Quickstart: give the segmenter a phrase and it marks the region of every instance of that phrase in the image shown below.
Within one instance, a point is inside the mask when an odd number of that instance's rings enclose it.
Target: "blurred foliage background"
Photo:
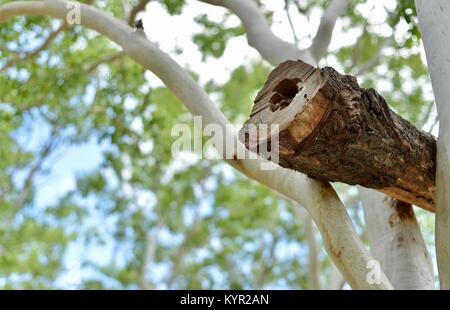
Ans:
[[[174,288],[178,289],[335,288],[347,287],[326,256],[317,232],[302,208],[248,179],[218,160],[204,160],[187,153],[173,159],[171,129],[176,124],[192,124],[192,117],[179,101],[160,83],[155,85],[147,73],[123,54],[104,37],[81,27],[70,27],[52,19],[39,17],[23,18],[9,19],[0,29],[0,288],[75,288],[98,289],[114,288],[133,289]],[[354,1],[338,24],[329,54],[320,65],[331,65],[342,72],[356,74],[361,85],[378,89],[398,113],[424,130],[434,131],[437,123],[429,80],[422,50],[413,1],[359,1]],[[202,62],[221,61],[229,53],[228,46],[235,40],[245,40],[245,30],[232,14],[222,9],[186,0],[151,0],[147,10],[158,7],[175,16],[182,16],[191,5],[219,12],[215,14],[198,12],[194,19],[196,24],[188,40],[194,43]],[[234,55],[241,63],[232,67],[225,82],[205,77],[191,65],[186,65],[232,122],[241,125],[249,113],[254,98],[272,67],[257,56],[249,59]],[[315,26],[329,0],[262,1],[258,4],[274,26],[287,22],[288,13],[294,22],[301,19]],[[365,239],[362,211],[356,188],[341,184],[333,184],[344,201],[361,235]],[[75,182],[61,194],[52,178],[66,168],[57,164],[62,158],[67,162],[92,162],[90,169],[75,169]],[[130,13],[138,1],[85,1],[130,22]],[[433,253],[433,217],[416,209],[427,244]],[[294,27],[292,33],[284,33],[290,41],[307,46],[317,28],[312,26],[301,38]],[[185,53],[182,45],[175,45],[168,51],[176,60]],[[339,37],[351,33],[351,44],[341,43]],[[147,29],[149,36],[164,29]]]

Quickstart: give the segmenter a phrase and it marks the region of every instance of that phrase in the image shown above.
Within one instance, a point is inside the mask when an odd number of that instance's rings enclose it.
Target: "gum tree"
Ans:
[[[0,200],[7,225],[2,228],[4,241],[19,239],[26,250],[21,256],[13,245],[3,241],[8,256],[0,271],[12,286],[37,285],[32,279],[42,277],[42,286],[52,286],[61,268],[63,248],[76,236],[87,246],[104,242],[113,244],[112,256],[102,263],[86,260],[85,265],[92,273],[82,285],[89,288],[117,285],[121,287],[215,288],[257,288],[279,286],[310,288],[341,288],[344,280],[354,289],[434,288],[433,268],[412,207],[407,205],[410,215],[406,220],[390,200],[369,190],[361,190],[366,225],[360,225],[359,201],[351,188],[336,183],[341,199],[330,184],[280,166],[270,170],[260,170],[263,159],[224,158],[224,162],[203,160],[176,169],[170,153],[171,142],[168,138],[174,124],[189,121],[188,114],[202,117],[203,125],[214,124],[224,128],[232,121],[240,121],[248,115],[255,92],[261,88],[271,68],[286,60],[301,60],[314,66],[335,63],[343,72],[355,74],[362,85],[368,88],[387,80],[391,87],[382,93],[392,108],[417,126],[429,125],[435,108],[420,84],[427,82],[427,71],[420,56],[416,13],[413,1],[401,1],[384,12],[388,35],[381,35],[377,25],[360,13],[361,2],[343,0],[321,1],[285,1],[286,17],[292,24],[293,42],[288,42],[275,35],[270,25],[271,15],[259,1],[217,0],[200,1],[222,8],[224,19],[237,16],[242,24],[233,27],[201,15],[196,20],[204,30],[192,37],[205,57],[222,57],[229,39],[243,35],[264,61],[237,68],[223,86],[212,82],[200,86],[195,72],[187,71],[176,62],[177,53],[166,53],[154,42],[131,27],[150,1],[86,1],[82,4],[55,0],[51,1],[2,1],[0,8],[1,36],[2,122],[3,150]],[[87,175],[78,176],[77,186],[53,205],[37,211],[33,193],[38,187],[36,176],[42,174],[60,144],[78,144],[90,139],[105,144],[102,165]],[[45,122],[49,129],[48,139],[38,151],[30,152],[13,140],[14,133],[25,125],[29,117]],[[316,30],[311,29],[311,38],[299,39],[290,13],[294,10],[303,18],[320,10],[321,18]],[[344,31],[357,31],[358,37],[353,45],[332,49],[333,31],[339,18]],[[437,173],[437,237],[445,235],[445,191]],[[279,249],[289,243],[307,244],[310,259],[304,264],[304,255],[279,255]],[[446,287],[445,241],[445,236],[436,243],[442,288]],[[193,3],[182,1],[158,1],[172,14],[182,14],[183,7]],[[311,220],[319,230],[324,248],[343,278],[318,251],[315,228]],[[152,72],[167,86],[152,88],[145,77],[145,69]],[[438,168],[444,181],[446,165],[439,162],[445,139],[440,136],[438,143]],[[439,44],[428,43],[424,30],[426,53],[444,53]],[[104,218],[104,227],[84,224],[94,213]],[[220,156],[248,151],[239,142],[236,148],[218,151]],[[37,245],[34,251],[28,249],[25,228]],[[29,260],[35,262],[36,270],[18,268]],[[70,25],[67,16],[75,18],[79,12],[79,25]],[[39,46],[29,47],[37,35],[41,37]],[[433,87],[440,81],[431,69]],[[431,14],[424,10],[423,27]],[[438,101],[439,117],[446,112]],[[135,122],[142,123],[141,130],[133,130]],[[207,212],[201,210],[204,203],[210,206]],[[399,240],[406,240],[405,246],[397,246]],[[164,270],[162,278],[154,270]],[[236,266],[235,260],[242,260],[242,266]],[[432,215],[421,214],[425,221]],[[49,214],[42,218],[39,211]]]

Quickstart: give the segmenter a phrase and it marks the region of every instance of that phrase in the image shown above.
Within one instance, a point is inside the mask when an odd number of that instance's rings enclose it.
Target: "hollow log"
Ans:
[[[329,181],[336,181],[375,189],[401,201],[416,205],[430,211],[434,211],[435,199],[435,175],[436,139],[431,135],[417,128],[391,110],[382,96],[373,89],[364,89],[359,86],[355,77],[341,74],[330,67],[319,69],[300,61],[286,61],[273,70],[257,96],[249,119],[240,131],[240,140],[253,150],[263,143],[269,144],[276,134],[279,140],[279,154],[278,163],[282,166],[304,173],[313,178]],[[266,134],[261,133],[255,138],[249,134],[250,124],[255,125],[268,124],[278,124],[278,130],[273,130]]]

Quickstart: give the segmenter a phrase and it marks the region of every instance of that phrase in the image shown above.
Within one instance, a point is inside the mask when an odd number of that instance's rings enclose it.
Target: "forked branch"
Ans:
[[[354,228],[345,208],[330,185],[319,181],[313,180],[297,172],[277,166],[272,170],[260,170],[262,163],[269,164],[263,158],[251,159],[247,156],[243,159],[235,159],[227,160],[230,164],[251,178],[260,182],[298,202],[307,208],[313,218],[323,237],[326,249],[330,256],[353,288],[360,289],[393,289],[385,275],[381,272],[379,282],[369,283],[366,278],[368,270],[366,265],[374,259],[365,248]],[[86,5],[81,5],[81,21],[82,25],[103,34],[121,46],[127,55],[147,69],[156,74],[174,93],[194,115],[202,116],[204,125],[213,124],[217,125],[224,129],[225,134],[232,135],[226,139],[231,142],[235,139],[234,135],[225,129],[228,123],[227,119],[186,71],[154,44],[135,32],[126,24],[116,19],[107,13]],[[0,23],[8,18],[20,15],[45,15],[61,19],[65,19],[68,12],[68,1],[54,0],[52,1],[18,1],[0,6]],[[240,154],[247,149],[239,142],[237,146],[231,145],[225,145],[236,154]],[[220,155],[224,157],[229,150],[221,150]]]

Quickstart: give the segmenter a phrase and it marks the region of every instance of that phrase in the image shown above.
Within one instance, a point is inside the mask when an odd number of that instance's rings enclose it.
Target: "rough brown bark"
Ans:
[[[364,89],[359,86],[355,77],[341,74],[329,67],[318,69],[300,61],[286,61],[273,70],[264,86],[257,96],[249,119],[241,130],[240,139],[253,149],[264,141],[270,141],[274,134],[279,134],[279,164],[284,167],[299,171],[317,179],[355,184],[379,190],[399,200],[419,206],[434,212],[435,192],[435,165],[436,141],[433,136],[418,129],[392,111],[383,98],[373,89]],[[260,133],[259,138],[255,139],[249,136],[249,124],[279,124],[279,130],[265,135]]]

